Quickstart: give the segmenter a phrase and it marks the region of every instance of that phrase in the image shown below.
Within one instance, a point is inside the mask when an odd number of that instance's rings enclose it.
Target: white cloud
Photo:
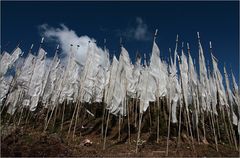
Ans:
[[[63,24],[59,25],[62,27],[58,28],[55,28],[51,27],[46,24],[42,24],[44,25],[39,26],[40,32],[46,39],[48,42],[48,40],[53,41],[59,43],[60,46],[62,50],[62,53],[67,56],[69,55],[71,47],[70,45],[72,44],[72,51],[76,52],[76,58],[77,62],[83,65],[85,64],[87,52],[89,44],[89,40],[94,48],[95,46],[96,48],[96,49],[99,54],[101,59],[99,64],[105,64],[103,63],[104,53],[105,53],[103,49],[99,47],[95,44],[96,40],[87,36],[80,36],[80,37],[74,32],[76,31],[71,30]],[[78,44],[81,47],[77,47]]]
[[[123,36],[128,37],[126,38],[134,39],[139,41],[143,41],[150,40],[151,38],[151,33],[149,32],[147,24],[144,22],[142,18],[138,17],[136,19],[136,25],[135,27],[131,27],[126,30],[123,34]]]

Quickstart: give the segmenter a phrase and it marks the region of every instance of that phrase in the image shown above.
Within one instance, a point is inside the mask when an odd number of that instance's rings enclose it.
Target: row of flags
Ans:
[[[233,124],[238,126],[238,132],[240,135],[240,96],[238,87],[233,72],[231,75],[233,86],[231,87],[228,73],[224,65],[224,74],[223,77],[218,67],[218,61],[211,52],[212,63],[213,69],[207,68],[199,34],[198,33],[199,56],[199,74],[197,71],[190,53],[189,43],[187,44],[188,52],[182,51],[178,53],[178,36],[176,42],[176,46],[174,52],[174,58],[170,57],[170,64],[160,58],[160,51],[154,37],[151,57],[149,63],[144,59],[143,65],[140,56],[137,57],[135,64],[132,63],[127,50],[122,45],[119,59],[115,56],[110,60],[108,51],[104,48],[104,55],[99,54],[97,46],[89,42],[88,47],[87,55],[84,66],[77,62],[76,52],[70,50],[66,64],[63,64],[62,60],[58,57],[59,45],[51,62],[47,64],[46,51],[40,46],[36,56],[30,50],[27,56],[24,60],[21,66],[15,68],[16,74],[6,75],[8,70],[11,69],[21,56],[23,51],[18,47],[14,50],[12,54],[5,52],[0,56],[0,106],[8,108],[7,112],[12,115],[18,110],[24,108],[28,108],[32,111],[36,110],[40,102],[44,107],[53,109],[64,102],[85,103],[104,102],[108,111],[114,115],[127,116],[127,99],[130,98],[140,99],[140,113],[144,113],[148,108],[150,102],[154,102],[162,98],[167,98],[168,102],[167,106],[171,114],[171,122],[178,123],[177,112],[178,105],[185,108],[187,112],[193,113],[196,118],[196,124],[200,115],[204,112],[212,112],[218,116],[218,108],[222,108],[226,109],[231,118]],[[210,51],[212,48],[210,41]]]

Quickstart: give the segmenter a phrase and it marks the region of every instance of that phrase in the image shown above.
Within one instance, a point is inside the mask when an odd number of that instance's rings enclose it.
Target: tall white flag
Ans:
[[[38,104],[39,98],[41,93],[43,89],[43,79],[45,71],[45,62],[46,52],[41,47],[39,50],[39,53],[37,57],[35,65],[32,76],[29,87],[28,95],[31,96],[30,105],[30,110],[33,111],[35,110]]]
[[[200,71],[199,75],[200,81],[199,79],[200,84],[199,87],[200,97],[199,95],[200,99],[200,105],[202,105],[202,108],[204,111],[208,109],[207,108],[209,109],[210,105],[209,100],[209,83],[208,79],[207,70],[205,63],[205,59],[202,46],[200,42],[200,39],[199,41],[199,69]]]
[[[223,85],[222,78],[222,76],[219,70],[217,65],[217,61],[215,57],[214,57],[212,53],[211,52],[212,60],[213,68],[213,72],[216,83],[219,96],[219,104],[222,106],[226,105],[227,107],[228,105],[226,97],[225,89]]]
[[[18,46],[13,52],[11,55],[6,52],[4,54],[2,58],[1,57],[0,66],[0,77],[6,74],[7,70],[12,67],[12,66],[19,57],[20,54],[22,54],[22,52],[20,48]]]

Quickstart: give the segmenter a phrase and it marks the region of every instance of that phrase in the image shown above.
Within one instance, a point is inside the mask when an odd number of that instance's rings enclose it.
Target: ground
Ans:
[[[56,133],[44,132],[36,128],[21,126],[23,127],[13,127],[7,130],[9,134],[5,134],[4,128],[1,128],[2,135],[1,136],[1,157],[12,157],[21,156],[25,157],[29,156],[34,157],[49,157],[82,156],[99,157],[103,156],[120,157],[124,157],[128,156],[135,157],[151,157],[155,156],[157,157],[166,155],[166,137],[160,137],[159,144],[154,140],[151,141],[152,135],[148,133],[141,133],[141,142],[139,147],[139,151],[140,152],[136,153],[136,134],[131,134],[131,140],[130,145],[128,142],[129,140],[124,133],[121,136],[121,142],[111,136],[107,137],[106,145],[106,149],[103,151],[103,140],[101,134],[91,133],[86,135],[77,133],[74,138],[71,133],[67,139],[67,134]],[[182,139],[181,143],[178,150],[176,146],[177,140],[174,136],[170,139],[169,152],[168,156],[172,157],[179,156],[183,157],[189,156],[194,157],[198,156],[203,157],[238,157],[239,155],[238,151],[232,147],[224,143],[220,142],[218,147],[220,151],[216,151],[214,143],[202,143],[194,142],[195,152],[192,147],[191,142],[187,139]],[[81,142],[85,139],[89,139],[92,143],[92,145],[86,146]]]
[[[106,129],[107,115],[101,113],[103,107],[91,105],[90,108],[95,115],[94,117],[90,115],[84,110],[80,114],[79,119],[75,121],[69,130],[73,114],[74,106],[68,106],[65,110],[64,121],[62,115],[64,111],[60,106],[55,112],[46,129],[46,118],[50,118],[50,113],[47,113],[46,109],[41,110],[41,108],[37,109],[35,113],[24,113],[21,118],[21,113],[17,113],[13,116],[6,113],[1,115],[1,122],[0,126],[1,134],[1,157],[73,157],[78,157],[82,156],[87,157],[101,157],[105,156],[110,157],[159,157],[166,156],[168,128],[167,110],[163,105],[159,115],[159,142],[157,143],[157,114],[155,106],[151,106],[148,111],[144,113],[141,126],[141,132],[138,151],[136,154],[136,149],[138,129],[137,121],[139,118],[132,108],[131,117],[124,117],[120,119],[116,116],[110,114],[107,130],[106,148],[103,150],[104,139],[102,135],[103,129]],[[204,126],[206,130],[206,139],[204,137],[203,127],[199,123],[199,138],[196,134],[196,131],[192,131],[193,135],[193,145],[186,121],[185,117],[182,118],[180,141],[178,141],[178,124],[174,123],[170,123],[170,135],[168,156],[173,157],[240,157],[240,149],[236,149],[227,132],[222,120],[220,116],[215,125],[219,125],[219,129],[216,135],[218,146],[218,151],[216,150],[215,139],[213,129],[210,123],[210,115],[205,115]],[[93,143],[90,146],[83,143],[87,139]],[[74,136],[73,133],[74,129],[76,129]],[[120,138],[119,135],[119,128],[120,130]],[[180,144],[177,146],[177,141]],[[234,130],[236,133],[236,126]],[[130,131],[130,137],[128,136]]]

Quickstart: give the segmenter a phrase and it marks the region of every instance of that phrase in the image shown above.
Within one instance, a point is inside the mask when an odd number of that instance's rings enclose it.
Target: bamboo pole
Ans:
[[[205,122],[204,111],[202,111],[202,121],[203,131],[203,135],[204,139],[203,137],[204,141],[206,141],[206,135],[205,126]]]
[[[134,123],[135,127],[137,127],[137,123],[138,111],[137,113],[138,105],[137,107],[138,103],[138,99],[136,97],[135,102],[135,116],[134,120],[135,124]]]
[[[48,107],[47,112],[45,119],[45,121],[43,131],[44,132],[46,128],[48,120],[48,116],[50,111],[50,107]],[[48,103],[48,105],[49,105],[49,104]]]
[[[17,125],[19,126],[22,118],[23,110],[23,106],[21,109],[19,120]]]
[[[188,125],[190,130],[190,134],[192,141],[192,145],[194,153],[196,152],[195,148],[194,141],[193,137],[191,124],[189,116],[189,112],[187,109],[187,115]]]
[[[121,139],[121,115],[119,113],[119,120],[118,118],[119,122],[119,125],[118,128],[119,126],[118,131],[118,141],[122,140]]]
[[[75,113],[76,113],[79,102],[77,102],[77,104],[75,106],[74,110],[70,123],[67,137],[67,139],[70,133],[73,121],[74,117],[75,117]]]
[[[35,68],[36,64],[36,60],[35,58],[34,63],[33,70],[32,70],[30,79],[28,83],[28,88],[27,95],[29,92],[29,87],[31,83]],[[42,37],[38,51],[39,52],[42,47],[44,39],[44,37]],[[27,117],[26,122],[27,124],[28,118],[29,120],[30,111],[29,109],[29,115]],[[30,49],[30,53],[33,47],[33,44],[32,44]]]
[[[159,143],[159,133],[160,129],[159,131],[160,127],[160,124],[159,126],[160,122],[160,108],[159,101],[159,97],[157,97],[157,110],[158,108],[157,112],[158,110],[157,115],[157,143]]]
[[[229,129],[231,134],[232,140],[234,144],[236,151],[238,151],[238,148],[235,134],[233,128],[232,123],[230,117],[229,111],[227,111],[228,120],[230,128],[231,129]]]
[[[136,153],[138,153],[138,147],[140,138],[141,130],[141,125],[143,113],[140,113],[139,121],[138,132],[137,140],[136,149]]]
[[[230,146],[231,144],[232,146],[232,142],[230,138],[229,133],[226,122],[224,109],[222,107],[220,108],[222,112],[222,117],[224,124],[225,129]]]
[[[159,143],[159,133],[160,131],[159,132],[160,126],[159,128],[160,124],[159,126],[160,122],[160,109],[159,96],[160,98],[159,93],[159,79],[157,79],[157,93],[155,94],[157,99],[157,110],[158,108],[157,117],[157,143]],[[157,28],[155,31],[155,32],[153,40],[154,44],[153,42],[154,45],[157,36],[158,30]]]
[[[105,114],[106,110],[103,102],[103,109],[102,122],[101,130],[102,140],[104,137],[104,128]]]
[[[215,130],[214,119],[213,121],[214,118],[211,111],[210,110],[210,115],[212,123],[214,135],[216,148],[216,149],[218,153],[218,143],[216,134]]]
[[[148,115],[149,113],[149,125],[150,123],[149,132],[151,133],[152,124],[151,111],[151,106],[149,106]]]
[[[52,128],[56,127],[55,126],[55,125],[57,117],[57,113],[60,107],[58,106],[60,105],[56,106],[55,106],[54,110],[54,114]]]
[[[26,125],[28,121],[29,120],[30,114],[31,113],[30,110],[31,109],[27,109],[27,116],[25,122]]]
[[[184,121],[183,119],[186,129],[188,138],[190,135],[190,130],[188,124],[187,111],[188,110],[183,109],[183,115]]]
[[[181,133],[180,132],[181,132],[181,115],[182,115],[182,106],[180,102],[180,112],[179,112],[179,126],[178,127],[180,127],[178,128],[178,141],[177,141],[177,148],[179,148],[180,142],[181,141]],[[181,102],[181,101],[180,101]]]
[[[199,137],[199,133],[198,122],[197,123],[198,117],[198,113],[195,101],[194,97],[192,97],[194,108],[195,112],[195,116],[196,122],[195,121],[196,127],[197,137],[198,145],[200,142],[198,141],[200,141]]]
[[[64,101],[63,105],[62,118],[61,123],[61,127],[60,131],[64,130],[63,129],[64,116],[65,112],[66,101]]]
[[[101,130],[102,140],[104,137],[104,128],[105,114],[106,113],[105,104],[104,105],[105,101],[105,100],[108,95],[108,90],[106,93],[105,88],[103,94],[104,94],[103,98],[104,96],[103,100],[103,104],[102,102],[103,106],[103,110],[102,123]],[[106,39],[104,39],[104,51],[106,51]],[[109,90],[109,87],[111,79],[111,70],[110,72],[110,77],[109,82],[107,87]],[[109,60],[109,55],[108,58]]]
[[[19,126],[22,118],[23,112],[23,108],[24,110],[23,106],[20,107],[21,109],[19,120],[17,125]],[[22,90],[20,90],[20,95],[21,97],[19,98],[22,98]]]
[[[172,109],[171,106],[171,102],[168,103],[170,103],[169,106],[169,111],[168,124],[168,130],[167,139],[167,143],[166,156],[168,156],[169,144],[170,131],[171,117],[171,113]]]
[[[77,108],[77,110],[75,122],[73,133],[73,139],[74,139],[76,128],[78,120],[79,114],[79,112],[81,108],[81,101]],[[81,129],[80,132],[81,134]]]
[[[198,118],[198,113],[196,105],[194,96],[193,95],[195,91],[197,95],[197,93],[194,89],[193,82],[191,79],[190,84],[191,82],[191,87],[192,99],[192,103],[194,107],[195,115],[196,123],[195,121],[196,126],[197,136],[198,144],[199,142],[199,133],[197,120]],[[189,43],[187,43],[187,46],[189,58],[191,57],[190,54],[190,50]],[[193,78],[192,74],[193,75],[191,72],[190,77]],[[195,70],[194,66],[193,69]],[[198,88],[198,85],[197,86]]]
[[[51,113],[47,122],[46,126],[45,126],[44,130],[45,132],[47,128],[52,117],[55,107],[55,105],[52,109]]]
[[[128,99],[126,98],[125,97],[125,101],[127,108],[128,113],[127,111],[128,126],[128,137],[129,145],[131,142],[131,136],[130,123],[129,112],[130,114],[130,107],[128,103]]]
[[[221,139],[221,137],[219,127],[219,123],[218,116],[216,116],[217,129],[218,134],[218,138]],[[214,117],[215,119],[215,114]]]
[[[109,119],[110,112],[108,110],[107,112],[107,119],[105,131],[104,139],[103,150],[105,150],[106,146],[105,148],[106,144],[105,146],[106,142],[106,139],[108,127]]]
[[[186,105],[184,92],[183,89],[183,85],[182,76],[180,72],[181,85],[182,91],[183,100],[183,104],[185,105],[187,116],[187,120],[190,132],[190,134],[192,141],[192,147],[195,153],[194,139],[193,138],[191,125],[189,115],[189,111],[187,106],[189,105]],[[180,66],[180,60],[178,55],[178,62]]]

